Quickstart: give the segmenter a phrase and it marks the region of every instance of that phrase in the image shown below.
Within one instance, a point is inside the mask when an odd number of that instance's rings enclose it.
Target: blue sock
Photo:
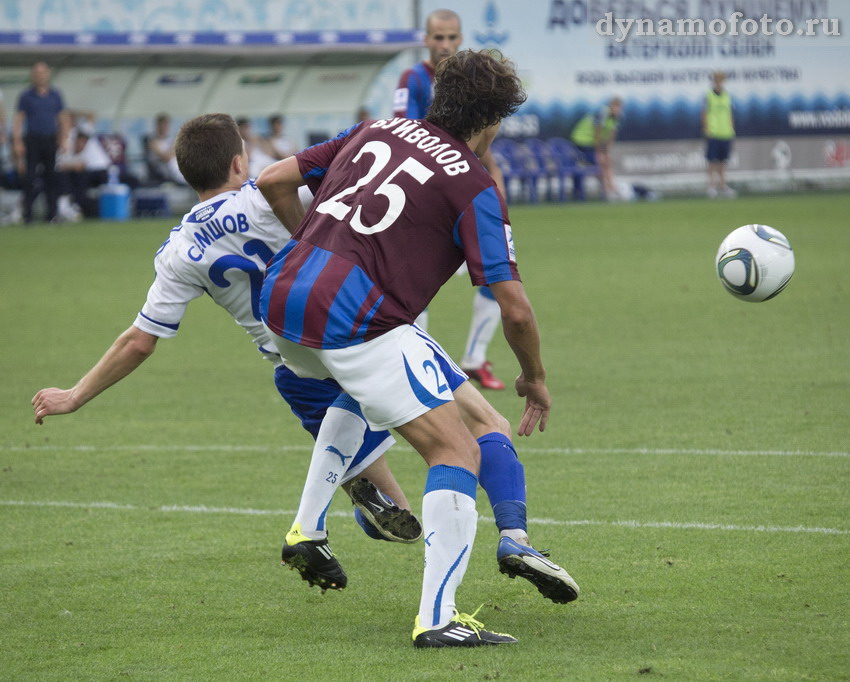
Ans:
[[[517,456],[514,446],[509,438],[498,432],[493,432],[481,437],[478,441],[481,451],[481,463],[479,477],[479,483],[488,496],[499,530],[516,529],[527,530],[526,509],[526,492],[524,468]]]

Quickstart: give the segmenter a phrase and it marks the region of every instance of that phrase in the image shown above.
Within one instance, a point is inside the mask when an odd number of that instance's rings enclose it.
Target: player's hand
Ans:
[[[551,400],[548,389],[543,381],[535,382],[528,382],[522,374],[516,378],[515,386],[518,395],[527,399],[518,431],[519,436],[530,436],[533,432],[535,427],[539,422],[539,431],[544,431],[547,424],[551,405]]]
[[[65,390],[57,388],[48,388],[40,390],[33,398],[32,402],[35,418],[35,423],[39,425],[43,424],[44,417],[51,415],[66,414],[75,411],[78,407],[73,398],[73,389]]]

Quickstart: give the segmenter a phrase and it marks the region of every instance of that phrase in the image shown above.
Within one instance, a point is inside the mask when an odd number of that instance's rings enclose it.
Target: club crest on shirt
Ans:
[[[393,111],[406,110],[409,98],[409,92],[407,88],[399,88],[394,91],[393,102]]]
[[[210,205],[202,208],[195,212],[194,217],[195,221],[202,222],[210,217],[215,211],[215,207]]]
[[[223,199],[201,207],[189,214],[184,218],[184,222],[191,223],[201,223],[206,221],[217,211],[220,206],[224,203],[225,199]]]

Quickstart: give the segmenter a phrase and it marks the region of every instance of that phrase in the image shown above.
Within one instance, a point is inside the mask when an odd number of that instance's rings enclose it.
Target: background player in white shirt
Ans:
[[[137,368],[155,350],[158,339],[175,337],[188,304],[206,292],[246,330],[262,355],[275,364],[275,384],[304,425],[317,439],[315,454],[297,519],[308,532],[326,537],[324,522],[327,503],[317,507],[311,490],[324,485],[329,472],[334,472],[339,480],[347,482],[362,473],[405,509],[393,508],[385,498],[372,499],[388,508],[386,517],[371,515],[376,521],[386,520],[389,527],[382,529],[385,536],[407,543],[417,540],[422,530],[381,455],[394,441],[387,431],[373,432],[368,428],[357,405],[341,392],[336,383],[299,379],[283,365],[259,319],[259,293],[267,260],[288,241],[289,236],[249,177],[247,153],[233,118],[221,113],[194,118],[182,126],[175,145],[181,171],[201,199],[158,250],[155,259],[156,276],[143,307],[132,326],[119,336],[101,360],[71,389],[45,388],[31,400],[38,425],[46,416],[73,412]],[[340,571],[333,585],[316,580],[321,587],[344,587],[347,577]]]

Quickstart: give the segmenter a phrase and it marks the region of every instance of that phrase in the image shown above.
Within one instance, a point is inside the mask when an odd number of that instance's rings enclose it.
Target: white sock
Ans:
[[[480,288],[476,292],[473,299],[473,313],[464,355],[460,364],[463,369],[478,369],[485,363],[488,347],[500,323],[501,315],[499,304],[494,300],[482,294]]]
[[[531,545],[527,532],[522,529],[505,529],[500,531],[500,536],[507,537],[524,546],[530,547]]]
[[[422,592],[419,610],[419,623],[421,627],[437,629],[446,626],[453,616],[456,608],[455,594],[464,576],[472,549],[477,526],[478,515],[475,506],[475,487],[470,491],[466,482],[456,483],[459,478],[477,482],[477,478],[470,472],[459,467],[437,465],[429,470],[428,482],[423,500],[422,515],[425,543],[425,563]],[[451,479],[448,487],[433,484],[435,479]],[[453,488],[464,488],[462,492]]]
[[[342,481],[343,477],[363,443],[366,424],[362,417],[348,410],[332,406],[327,411],[318,434],[295,521],[301,525],[303,535],[312,540],[322,539],[326,537],[325,515],[335,493]]]

